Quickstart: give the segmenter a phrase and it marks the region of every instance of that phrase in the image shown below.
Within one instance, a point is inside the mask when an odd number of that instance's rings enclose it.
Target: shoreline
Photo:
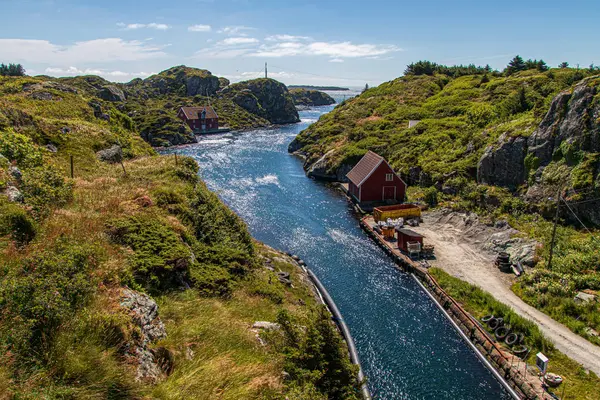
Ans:
[[[358,380],[360,384],[360,389],[364,400],[371,400],[372,398],[367,383],[353,338],[344,320],[342,315],[334,301],[329,294],[327,290],[318,278],[298,256],[287,253],[286,254],[294,260],[294,263],[306,273],[321,302],[326,306],[347,345],[350,360],[353,364],[358,366]]]

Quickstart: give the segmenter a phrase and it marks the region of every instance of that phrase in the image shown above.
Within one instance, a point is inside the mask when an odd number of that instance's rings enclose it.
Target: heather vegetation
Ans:
[[[526,301],[593,342],[600,343],[595,332],[600,332],[600,302],[583,303],[574,300],[578,292],[599,293],[600,262],[597,235],[597,207],[600,196],[600,174],[597,148],[599,95],[596,90],[600,81],[596,67],[581,69],[565,66],[549,69],[544,60],[525,60],[517,55],[502,71],[493,71],[488,67],[464,66],[448,67],[423,60],[409,65],[404,76],[365,91],[360,96],[344,102],[300,134],[289,148],[307,156],[307,169],[326,154],[319,164],[326,165],[324,173],[333,175],[356,162],[370,149],[384,156],[409,184],[409,200],[466,211],[474,211],[491,223],[505,219],[525,235],[540,242],[536,267],[519,280],[513,290]],[[527,142],[536,131],[552,132],[552,127],[562,125],[563,131],[543,165],[534,147],[547,138],[540,136]],[[561,202],[558,234],[552,267],[548,266],[553,219],[556,208],[556,194],[559,189],[571,209]],[[481,161],[485,154],[497,154],[501,162],[490,162],[487,177],[492,183],[482,182]],[[550,111],[548,122],[540,129],[541,122]],[[417,124],[409,128],[408,120],[418,120]],[[523,173],[523,179],[511,179]]]
[[[198,165],[189,157],[158,156],[140,136],[135,123],[117,103],[94,96],[97,79],[79,78],[58,81],[44,78],[1,77],[0,86],[0,278],[0,398],[151,398],[260,399],[265,398],[330,399],[353,398],[356,376],[339,333],[305,282],[306,277],[291,259],[252,240],[244,223],[198,179]],[[158,301],[158,314],[139,316],[125,306],[126,293],[135,293],[138,298]],[[96,153],[116,145],[123,149],[123,166],[100,161]],[[255,321],[281,322],[281,330],[255,332],[250,329]],[[160,331],[163,323],[165,333],[150,337],[141,319],[153,319],[154,329]],[[158,367],[158,376],[140,376],[140,364]],[[288,272],[294,284],[292,288],[276,278],[279,270]],[[72,155],[74,177],[69,176]]]

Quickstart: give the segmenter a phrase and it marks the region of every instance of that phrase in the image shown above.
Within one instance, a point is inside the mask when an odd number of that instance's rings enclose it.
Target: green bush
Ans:
[[[38,252],[16,264],[6,266],[0,278],[0,308],[2,312],[0,319],[0,339],[3,345],[8,345],[21,361],[30,362],[43,359],[58,327],[79,309],[85,306],[95,288],[95,281],[91,272],[98,267],[99,261],[94,246],[84,242],[78,243],[70,242],[66,240],[60,240],[54,245]]]
[[[282,326],[282,330],[285,337],[284,352],[286,359],[284,367],[297,387],[315,386],[321,393],[328,394],[329,399],[356,399],[358,383],[356,379],[357,367],[350,363],[346,347],[335,327],[331,321],[330,315],[322,305],[312,316],[311,322],[304,331],[299,328],[296,320],[286,311],[280,311],[277,317],[277,322]]]
[[[111,221],[108,225],[108,234],[115,243],[130,247],[133,251],[130,262],[135,281],[138,284],[149,290],[163,290],[180,286],[182,279],[189,279],[189,270],[192,258],[191,248],[186,244],[181,236],[176,233],[172,227],[163,222],[159,216],[150,214],[139,214],[135,216]]]
[[[40,167],[23,169],[23,180],[21,188],[26,204],[32,206],[34,212],[40,216],[45,216],[51,209],[63,206],[72,199],[73,191],[73,184],[65,179],[60,173],[50,166]]]
[[[7,201],[2,197],[0,197],[0,236],[8,235],[19,244],[26,244],[34,238],[36,233],[36,225],[32,218],[27,213],[24,209],[17,205]]]
[[[430,207],[434,207],[437,206],[438,202],[438,192],[436,188],[434,187],[430,187],[424,190],[424,200]]]
[[[41,165],[42,161],[42,153],[38,146],[35,145],[31,139],[27,136],[16,132],[12,129],[0,130],[0,153],[10,161],[16,161],[19,166],[24,167],[33,167]]]

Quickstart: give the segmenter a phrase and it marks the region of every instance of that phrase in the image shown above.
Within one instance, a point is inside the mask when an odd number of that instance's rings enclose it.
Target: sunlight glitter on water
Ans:
[[[361,231],[344,198],[336,191],[325,185],[306,178],[302,169],[302,160],[287,153],[287,145],[298,133],[332,107],[320,107],[302,112],[302,122],[294,125],[230,134],[226,137],[213,136],[197,144],[170,150],[193,157],[201,166],[200,175],[213,190],[246,221],[253,236],[273,247],[294,253],[303,258],[327,288],[340,309],[353,335],[372,392],[377,399],[499,399],[508,398],[499,385],[409,275],[398,271],[391,260]]]

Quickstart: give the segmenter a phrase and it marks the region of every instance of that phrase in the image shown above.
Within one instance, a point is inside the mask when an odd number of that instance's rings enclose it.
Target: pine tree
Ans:
[[[364,90],[363,88],[363,92],[367,91],[369,89],[369,85],[367,84],[366,83]]]
[[[544,61],[540,59],[537,63],[536,68],[538,71],[543,72],[547,71],[549,69],[548,65]]]
[[[569,63],[567,62],[561,62],[558,66],[559,68],[564,69],[569,67]]]
[[[25,74],[25,70],[21,64],[10,64],[6,65],[4,64],[0,64],[0,76],[24,76]]]
[[[505,74],[508,76],[520,71],[522,71],[526,69],[526,65],[522,57],[518,55],[511,60],[505,70]]]

